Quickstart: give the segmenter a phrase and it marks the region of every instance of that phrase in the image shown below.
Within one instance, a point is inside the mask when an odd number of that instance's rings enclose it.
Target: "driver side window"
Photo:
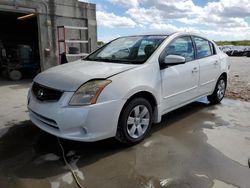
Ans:
[[[186,58],[186,62],[194,60],[195,55],[194,50],[193,44],[191,38],[188,36],[184,36],[186,37],[181,37],[174,40],[173,42],[168,45],[164,51],[163,56],[164,58],[169,55],[178,55]]]

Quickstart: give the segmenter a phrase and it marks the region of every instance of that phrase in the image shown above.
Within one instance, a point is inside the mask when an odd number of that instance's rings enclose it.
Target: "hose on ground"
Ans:
[[[68,162],[65,156],[65,151],[61,142],[59,138],[57,136],[58,143],[61,149],[62,155],[64,162],[65,163],[67,167],[70,171],[76,183],[79,188],[84,188],[79,181],[76,174],[75,173],[71,166]]]

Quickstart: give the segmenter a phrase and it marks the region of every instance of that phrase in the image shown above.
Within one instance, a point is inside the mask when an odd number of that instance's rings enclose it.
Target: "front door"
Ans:
[[[190,36],[183,36],[177,38],[167,46],[161,56],[165,57],[168,55],[177,55],[185,57],[187,63],[183,64],[175,65],[164,68],[161,70],[162,86],[162,113],[169,111],[197,97],[198,93],[197,94],[198,89],[199,75],[199,66],[198,61],[195,60],[195,56],[194,47],[192,40]]]

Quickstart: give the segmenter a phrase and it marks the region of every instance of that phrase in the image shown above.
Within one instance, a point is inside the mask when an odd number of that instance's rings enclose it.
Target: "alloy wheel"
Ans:
[[[226,85],[224,79],[221,79],[218,84],[217,89],[217,96],[220,101],[224,96],[226,87]]]
[[[146,132],[150,122],[150,114],[148,108],[144,105],[136,105],[131,111],[128,117],[127,122],[127,131],[130,137],[136,139],[144,135],[145,131]]]

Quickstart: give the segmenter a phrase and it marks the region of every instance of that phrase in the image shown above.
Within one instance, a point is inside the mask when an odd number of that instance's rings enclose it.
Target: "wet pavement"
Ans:
[[[67,160],[71,165],[80,183],[87,188],[103,187],[112,188],[122,187],[149,188],[168,187],[177,188],[235,187],[250,188],[250,170],[248,166],[248,159],[250,155],[250,103],[234,100],[224,99],[221,105],[213,106],[209,105],[205,100],[193,103],[164,116],[161,123],[153,126],[151,135],[140,144],[130,147],[125,147],[119,144],[113,139],[92,143],[83,143],[60,139],[65,150]],[[13,116],[14,121],[1,117],[0,136],[0,188],[12,187],[29,188],[49,187],[53,188],[66,187],[78,187],[63,160],[61,150],[57,138],[37,129],[27,118],[27,114],[19,116]],[[20,111],[25,113],[25,108],[23,103]]]

